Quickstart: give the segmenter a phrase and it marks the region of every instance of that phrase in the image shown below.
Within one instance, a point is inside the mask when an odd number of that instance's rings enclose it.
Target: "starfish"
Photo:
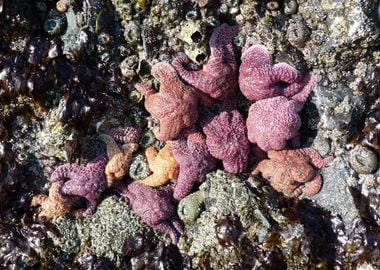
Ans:
[[[175,201],[173,199],[171,190],[166,190],[158,188],[153,188],[143,185],[137,181],[134,181],[126,186],[120,181],[116,187],[116,190],[120,195],[128,198],[133,210],[144,222],[150,226],[170,235],[173,243],[176,244],[178,240],[179,235],[183,233],[183,229],[180,221],[176,213]]]
[[[225,170],[231,173],[242,173],[246,168],[250,149],[250,145],[246,133],[246,125],[245,120],[241,114],[235,109],[231,110],[225,110],[216,116],[210,112],[206,113],[207,116],[201,122],[202,129],[206,136],[206,144],[212,156],[223,161],[223,165]]]
[[[318,169],[327,166],[333,159],[333,157],[322,158],[314,149],[310,148],[302,148],[304,149],[286,150],[277,151],[273,150],[268,151],[268,159],[261,161],[252,173],[254,175],[261,173],[264,178],[270,181],[273,188],[289,197],[300,195],[302,193],[309,196],[317,194],[320,190],[322,186],[322,179]]]
[[[153,173],[146,178],[140,181],[139,182],[145,185],[155,187],[163,185],[167,183],[172,179],[177,179],[179,171],[179,166],[172,153],[170,144],[166,144],[159,152],[153,147],[148,147],[145,152],[150,169]]]
[[[117,143],[121,144],[134,143],[138,143],[140,139],[142,130],[140,127],[136,127],[128,126],[130,127],[113,128],[108,132],[108,136],[109,134]]]
[[[32,207],[41,206],[42,209],[38,215],[40,217],[57,217],[62,216],[70,212],[73,206],[78,200],[78,198],[74,196],[67,196],[60,194],[60,190],[63,184],[63,181],[52,182],[49,192],[49,195],[45,195],[41,194],[39,195],[33,196],[31,203]]]
[[[179,54],[173,61],[172,64],[184,81],[198,89],[204,93],[218,100],[225,100],[231,98],[235,93],[238,88],[238,66],[234,54],[232,43],[233,39],[239,31],[238,26],[228,26],[227,24],[223,24],[215,29],[210,39],[210,46],[211,54],[207,64],[201,69],[193,63],[191,63],[189,58],[183,53]]]
[[[145,84],[138,83],[134,86],[145,96],[145,107],[150,114],[155,118],[159,120],[159,130],[153,130],[153,131],[158,140],[168,140],[173,139],[178,136],[181,130],[191,126],[197,121],[198,117],[197,109],[198,103],[198,97],[193,87],[183,84],[174,68],[168,63],[161,62],[153,66],[152,70],[152,74],[161,84],[159,93]]]
[[[298,71],[287,63],[280,63],[273,65],[272,57],[266,48],[262,45],[256,45],[250,46],[252,41],[248,40],[243,50],[239,72],[239,83],[240,89],[244,96],[251,101],[255,101],[278,96],[283,96],[290,97],[301,91],[305,85],[304,76]]]
[[[272,150],[283,150],[287,145],[289,140],[294,148],[299,147],[299,133],[298,131],[301,126],[301,120],[298,114],[301,111],[306,100],[314,86],[320,79],[316,76],[309,75],[305,77],[305,86],[302,91],[293,96],[291,99],[281,96],[260,100],[250,106],[247,121],[248,138],[252,143],[256,143],[258,147],[265,151]]]
[[[103,156],[91,161],[85,165],[80,165],[68,163],[60,166],[55,169],[50,178],[52,183],[69,179],[63,185],[60,190],[63,195],[75,195],[86,198],[88,204],[87,209],[83,212],[83,216],[87,216],[93,214],[103,192],[107,187],[107,182],[104,173],[107,159]]]
[[[132,161],[132,156],[134,152],[138,149],[138,144],[141,134],[141,128],[137,127],[127,127],[123,128],[116,128],[112,129],[107,133],[110,135],[104,134],[99,135],[106,144],[107,154],[109,160],[105,168],[105,174],[107,178],[107,182],[108,186],[112,186],[115,181],[120,181],[127,173],[129,169],[130,165]],[[116,142],[122,144],[120,148]]]
[[[105,173],[107,180],[107,185],[112,186],[115,181],[119,181],[128,173],[130,165],[132,161],[132,156],[134,152],[138,149],[138,143],[126,143],[121,146],[121,148],[118,146],[111,136],[103,134],[100,136],[106,144],[107,154],[109,160],[105,168]]]
[[[200,183],[205,179],[205,175],[216,167],[215,159],[211,156],[207,148],[205,136],[198,132],[188,135],[187,140],[183,138],[170,142],[171,147],[175,158],[179,164],[180,169],[178,178],[174,189],[173,198],[179,201],[190,193],[195,184]]]

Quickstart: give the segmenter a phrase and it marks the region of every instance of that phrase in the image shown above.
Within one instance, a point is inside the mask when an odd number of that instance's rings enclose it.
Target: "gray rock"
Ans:
[[[194,259],[195,267],[205,255],[210,257],[210,266],[214,269],[222,269],[227,263],[232,265],[241,263],[242,258],[236,249],[227,249],[220,244],[217,237],[215,229],[216,221],[224,215],[237,215],[248,237],[254,237],[258,235],[260,239],[265,239],[268,235],[270,229],[270,225],[266,217],[260,210],[254,195],[247,187],[245,183],[235,175],[219,170],[210,173],[206,176],[205,187],[205,201],[206,209],[195,222],[187,227],[187,238],[181,238],[179,244],[181,251],[192,257],[196,256]]]
[[[347,161],[341,157],[336,157],[332,164],[328,167],[322,169],[321,174],[323,178],[323,186],[320,192],[312,197],[312,200],[325,209],[330,211],[334,214],[337,214],[341,216],[347,229],[351,229],[355,218],[359,213],[355,206],[353,198],[349,190],[349,186],[355,185],[356,179],[353,175],[353,173]]]

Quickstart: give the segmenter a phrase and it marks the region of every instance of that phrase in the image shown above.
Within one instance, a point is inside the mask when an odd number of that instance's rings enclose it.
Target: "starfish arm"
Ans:
[[[267,166],[268,160],[264,160],[260,161],[260,162],[252,172],[251,174],[254,175],[258,175],[258,174],[263,172]]]
[[[203,89],[207,89],[209,85],[209,82],[203,78],[207,78],[206,74],[203,70],[193,71],[195,70],[190,71],[186,69],[186,65],[188,64],[189,60],[185,54],[180,54],[173,60],[172,64],[173,66],[177,71],[183,80],[187,83],[195,87],[199,90],[207,94],[210,94],[208,93],[203,91]]]
[[[304,187],[302,189],[303,194],[310,196],[312,196],[316,194],[321,190],[322,186],[322,178],[320,174],[316,175],[311,181],[305,183]]]
[[[181,222],[179,218],[176,215],[172,217],[171,220],[172,223],[176,230],[181,234],[185,233],[184,232],[184,230]]]
[[[290,84],[295,82],[300,79],[301,75],[300,72],[293,67],[286,63],[278,63],[273,66],[270,75],[271,80],[275,82],[283,82],[288,83]]]
[[[81,169],[81,166],[80,166],[76,164],[72,164],[68,163],[60,166],[56,168],[52,174],[51,173],[50,180],[51,182],[55,182],[58,181],[63,180],[66,178],[71,178],[72,176],[73,175]]]
[[[333,157],[330,157],[322,158],[317,151],[311,148],[305,148],[301,150],[308,156],[308,157],[310,161],[314,166],[318,168],[322,168],[328,165],[333,159]]]
[[[187,143],[185,139],[178,139],[169,142],[173,153],[176,159],[178,159],[181,157],[186,157],[188,154],[188,150]]]
[[[174,189],[173,196],[176,201],[180,201],[190,193],[194,185],[194,179],[185,178],[183,173],[178,178],[177,183]]]
[[[303,80],[301,81],[304,85],[303,90],[294,95],[291,99],[296,102],[296,108],[297,112],[301,111],[305,102],[312,91],[314,87],[319,81],[321,79],[319,76],[315,76],[309,73],[310,74],[305,75]]]
[[[158,151],[152,146],[150,147],[149,147],[145,150],[145,154],[149,165],[150,168],[151,166],[154,162],[158,153]]]
[[[158,92],[155,91],[155,90],[146,84],[144,83],[137,83],[136,82],[135,87],[141,94],[145,96],[145,98],[150,96]]]
[[[139,140],[141,136],[142,128],[140,127],[134,127],[130,126],[130,127],[119,128],[115,128],[111,129],[108,133],[116,142],[121,144],[132,143],[138,143]]]
[[[179,87],[172,87],[177,85],[178,86],[182,85],[182,83],[180,80],[176,70],[172,65],[166,62],[159,62],[153,66],[151,73],[160,83],[161,84],[160,88],[160,92],[164,93],[175,92],[179,91]]]
[[[169,235],[173,243],[174,244],[176,244],[178,242],[179,234],[172,224],[167,221],[156,225],[153,227]]]
[[[224,23],[215,29],[211,36],[209,44],[210,44],[211,56],[213,58],[215,57],[226,56],[227,59],[232,58],[234,58],[234,54],[232,46],[233,39],[237,35],[239,31],[239,27],[237,25],[231,26],[228,25]],[[226,46],[230,45],[228,48]]]
[[[35,207],[38,206],[42,205],[42,203],[49,197],[46,195],[41,195],[43,194],[34,196],[33,197],[31,202],[31,206]]]
[[[90,199],[86,198],[87,200],[87,207],[85,211],[83,212],[82,216],[87,217],[85,216],[89,216],[93,214],[94,214],[97,206],[97,200],[92,200],[94,199],[88,200]]]
[[[170,181],[170,179],[163,173],[157,174],[159,173],[153,173],[144,179],[139,181],[139,183],[143,184],[143,185],[152,187],[156,187],[164,185]]]

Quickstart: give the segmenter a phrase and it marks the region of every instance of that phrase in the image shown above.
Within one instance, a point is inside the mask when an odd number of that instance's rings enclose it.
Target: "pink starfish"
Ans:
[[[149,113],[150,112],[153,117],[159,120],[159,130],[153,130],[158,140],[168,140],[176,138],[182,129],[192,126],[197,121],[198,117],[197,109],[198,103],[198,97],[193,87],[184,84],[179,78],[174,68],[168,63],[161,62],[155,65],[152,69],[152,74],[156,79],[160,81],[160,92],[158,93],[146,84],[137,83],[135,87],[145,95],[145,107]]]
[[[306,100],[313,88],[320,78],[309,74],[304,79],[304,84],[305,86],[302,91],[292,97],[291,99],[281,96],[260,100],[250,106],[247,122],[248,138],[252,143],[256,143],[263,151],[273,150],[279,150],[284,149],[290,140],[293,147],[299,147],[299,133],[298,131],[301,126],[301,120],[298,114],[301,111]]]
[[[238,33],[238,26],[228,26],[227,24],[223,24],[215,29],[210,39],[211,57],[201,71],[194,63],[191,63],[189,58],[183,53],[179,55],[173,60],[172,64],[184,81],[215,99],[222,100],[228,99],[234,95],[238,87],[237,78],[238,80],[238,68],[234,54],[232,43],[233,39]]]
[[[87,216],[93,214],[100,199],[103,192],[106,190],[107,186],[106,178],[104,172],[107,161],[106,157],[100,157],[84,165],[70,164],[70,163],[59,166],[55,169],[50,178],[51,182],[66,181],[61,188],[61,193],[65,195],[75,195],[86,198],[88,204],[87,209],[83,212],[83,216]]]
[[[142,184],[137,181],[135,181],[125,186],[123,183],[119,183],[115,186],[116,190],[120,195],[128,198],[134,212],[146,223],[150,226],[170,235],[173,243],[177,243],[179,235],[183,233],[183,229],[180,221],[176,213],[175,201],[173,199],[171,190],[166,190],[158,188],[153,188]]]
[[[225,110],[216,116],[209,112],[205,119],[201,123],[204,132],[206,136],[206,144],[212,156],[223,161],[223,165],[225,170],[231,173],[242,173],[246,168],[250,149],[250,145],[246,133],[246,125],[245,120],[241,114],[235,109],[231,110]]]
[[[242,54],[239,72],[239,83],[240,89],[244,96],[251,101],[255,101],[269,98],[277,96],[283,96],[290,97],[299,92],[305,87],[305,81],[301,73],[287,63],[280,63],[273,65],[272,56],[263,45],[256,45],[250,46],[252,41],[248,40]]]
[[[215,160],[210,154],[207,148],[204,135],[198,132],[195,132],[187,136],[187,140],[183,138],[170,142],[173,154],[180,167],[179,175],[175,185],[173,197],[178,201],[179,201],[189,194],[196,183],[201,183],[204,179],[206,174],[214,169],[216,165]]]

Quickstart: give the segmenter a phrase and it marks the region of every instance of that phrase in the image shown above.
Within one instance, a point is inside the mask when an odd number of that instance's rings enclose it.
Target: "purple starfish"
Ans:
[[[246,168],[250,149],[250,145],[246,133],[246,125],[245,120],[241,114],[235,109],[233,110],[225,110],[216,116],[211,113],[207,113],[206,119],[203,119],[201,125],[206,137],[206,144],[212,156],[223,161],[223,165],[225,170],[231,173],[242,173]]]
[[[85,165],[70,164],[65,164],[60,166],[55,169],[50,178],[50,181],[53,182],[70,179],[64,183],[61,189],[61,193],[64,195],[76,195],[84,198],[88,201],[87,209],[83,212],[83,216],[87,216],[93,214],[100,199],[102,193],[106,190],[107,186],[106,178],[104,172],[107,160],[104,156],[91,161]]]
[[[179,55],[173,60],[172,64],[184,81],[215,99],[222,100],[228,99],[234,95],[238,87],[238,68],[234,54],[232,43],[233,39],[239,31],[238,26],[228,26],[227,24],[223,24],[215,29],[210,39],[211,57],[201,71],[194,63],[191,63],[189,58],[183,53]]]
[[[243,51],[241,59],[242,60],[239,71],[239,83],[240,89],[244,96],[251,101],[255,101],[282,95],[283,96],[290,97],[301,91],[305,85],[305,81],[301,73],[287,63],[280,63],[273,65],[272,56],[263,45],[256,45],[250,46],[252,41],[248,40]]]
[[[214,169],[216,166],[215,160],[208,151],[204,135],[198,132],[188,135],[187,140],[183,138],[170,142],[173,154],[180,167],[179,175],[175,186],[173,195],[176,200],[179,201],[189,194],[196,183],[201,183],[204,179],[206,174]]]
[[[129,126],[131,127],[115,128],[111,129],[108,133],[116,142],[121,144],[134,143],[138,143],[141,135],[141,131],[142,131],[140,127],[135,127]]]
[[[298,129],[301,127],[301,120],[298,114],[301,111],[306,100],[313,88],[320,78],[317,76],[309,75],[305,77],[304,89],[290,99],[282,96],[270,98],[258,101],[252,105],[249,110],[247,121],[248,138],[252,143],[256,143],[263,151],[274,150],[281,150],[285,148],[288,141],[291,141],[292,146],[296,148],[300,146]]]
[[[172,190],[166,190],[158,188],[153,188],[142,184],[137,181],[135,181],[127,185],[119,182],[115,187],[117,192],[122,196],[128,198],[133,210],[144,222],[150,226],[170,235],[173,243],[177,243],[179,235],[183,233],[183,228],[179,219],[176,213],[176,207],[172,195]]]

